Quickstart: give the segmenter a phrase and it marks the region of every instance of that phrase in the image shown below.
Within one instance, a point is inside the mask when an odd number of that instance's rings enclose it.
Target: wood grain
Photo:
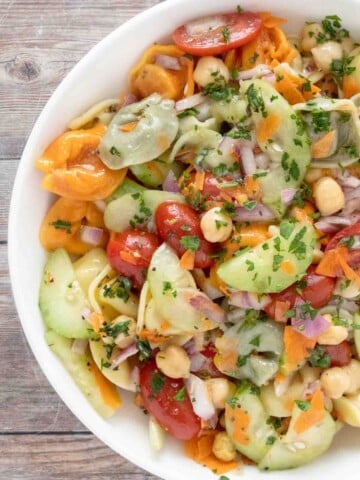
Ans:
[[[156,4],[162,0],[0,0],[0,251],[0,362],[2,369],[0,384],[0,480],[44,480],[61,479],[74,480],[91,479],[156,480],[153,476],[136,467],[113,452],[93,436],[71,413],[53,390],[39,368],[24,338],[12,298],[7,263],[7,222],[11,191],[21,153],[35,121],[51,94],[67,73],[84,54],[101,39],[119,25],[144,9]]]

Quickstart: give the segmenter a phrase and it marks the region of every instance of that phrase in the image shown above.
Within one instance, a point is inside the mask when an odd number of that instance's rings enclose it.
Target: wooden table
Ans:
[[[125,480],[156,479],[114,453],[93,436],[72,414],[49,385],[36,362],[23,335],[12,298],[7,265],[7,219],[11,190],[18,163],[27,138],[36,119],[52,92],[66,74],[87,51],[108,33],[139,12],[156,4],[162,0],[0,0],[0,222],[0,361],[1,369],[0,392],[0,480],[102,479],[120,479]]]

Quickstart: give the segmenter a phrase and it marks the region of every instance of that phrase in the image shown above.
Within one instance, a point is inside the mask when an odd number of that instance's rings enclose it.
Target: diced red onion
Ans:
[[[80,233],[80,237],[83,242],[94,246],[98,246],[101,242],[104,233],[103,229],[96,227],[85,225],[81,227]]]
[[[352,175],[348,172],[345,171],[344,173],[336,176],[336,179],[341,186],[350,188],[355,189],[360,186],[360,179]]]
[[[119,353],[116,354],[112,360],[110,368],[113,370],[117,367],[128,358],[134,355],[138,352],[138,348],[135,343],[130,345],[130,346],[123,350],[119,350]]]
[[[190,305],[209,319],[215,323],[219,324],[225,322],[226,318],[225,312],[219,305],[214,302],[202,292],[198,292],[191,297],[189,301]]]
[[[307,314],[302,311],[299,307],[306,303],[301,299],[296,299],[294,308],[296,312],[295,317],[291,319],[291,323],[293,327],[300,333],[307,338],[312,339],[317,339],[322,332],[326,331],[329,327],[329,323],[323,316],[318,313],[316,315],[313,319]]]
[[[319,221],[315,222],[315,227],[322,232],[327,233],[332,233],[338,231],[338,230],[347,226],[351,225],[351,220],[349,219],[338,216],[329,216],[327,217],[322,217]]]
[[[270,73],[266,75],[264,75],[263,80],[266,80],[268,83],[273,84],[275,83],[276,77],[274,73]]]
[[[84,307],[81,312],[81,315],[82,319],[86,320],[90,325],[91,323],[90,319],[91,311],[88,307]]]
[[[192,401],[194,411],[201,419],[205,420],[209,420],[216,414],[216,410],[210,398],[209,392],[205,382],[194,374],[190,374],[189,377],[185,381],[187,391],[189,396]]]
[[[265,153],[260,153],[255,155],[255,161],[257,168],[259,168],[261,170],[266,170],[269,168],[270,162],[270,157]]]
[[[121,107],[123,107],[134,103],[138,101],[138,97],[131,93],[126,93],[121,104]]]
[[[233,292],[230,296],[228,300],[229,304],[240,308],[247,309],[261,310],[265,308],[271,301],[270,295],[262,295],[248,292],[244,291],[239,291],[237,292]]]
[[[258,64],[258,65],[251,69],[240,71],[239,72],[238,76],[239,80],[245,80],[257,78],[261,77],[268,74],[273,72],[272,71],[268,65],[262,64]]]
[[[313,381],[308,383],[308,384],[302,393],[302,398],[306,399],[308,397],[313,395],[317,389],[321,386],[320,381],[321,380],[315,380]]]
[[[249,210],[243,207],[240,207],[235,210],[235,214],[233,218],[235,222],[268,222],[275,219],[275,215],[269,208],[262,204],[258,203],[253,209]]]
[[[351,199],[347,199],[345,196],[345,206],[343,210],[340,213],[341,216],[347,217],[350,215],[355,213],[355,212],[360,210],[360,197],[356,197]]]
[[[74,353],[81,355],[85,353],[88,346],[88,341],[87,339],[77,338],[78,339],[74,339],[71,347],[71,351]]]
[[[175,103],[175,108],[177,112],[179,112],[187,109],[195,107],[204,101],[204,97],[200,92],[189,97],[180,100]]]
[[[193,274],[194,277],[197,284],[204,293],[212,300],[223,297],[224,295],[223,293],[212,285],[210,279],[206,277],[206,276],[202,269],[194,269]]]
[[[194,354],[190,357],[191,364],[190,362],[190,371],[192,372],[196,372],[203,369],[204,367],[207,363],[208,359],[204,355],[199,352]]]
[[[256,171],[256,166],[255,157],[252,149],[248,147],[242,146],[241,146],[239,150],[240,152],[243,171],[244,171],[245,175],[253,175]]]
[[[286,206],[290,205],[295,196],[297,192],[297,189],[293,188],[289,188],[281,191],[281,200],[283,205]]]
[[[155,64],[161,67],[166,69],[178,71],[181,70],[181,66],[178,58],[176,57],[171,56],[167,55],[159,54],[155,56]]]
[[[203,122],[204,121],[208,119],[210,115],[209,113],[210,107],[210,102],[206,100],[207,101],[204,101],[197,106],[196,109],[198,112],[196,116],[198,120]]]
[[[239,150],[239,148],[240,144],[238,139],[234,139],[228,136],[224,136],[218,146],[218,150],[224,155],[229,155]]]
[[[103,200],[97,200],[99,201],[94,201],[95,206],[97,207],[99,211],[104,212],[106,208],[106,202]]]
[[[163,190],[168,192],[179,193],[180,191],[179,185],[177,184],[177,180],[175,175],[173,171],[171,170],[170,169],[162,185]]]

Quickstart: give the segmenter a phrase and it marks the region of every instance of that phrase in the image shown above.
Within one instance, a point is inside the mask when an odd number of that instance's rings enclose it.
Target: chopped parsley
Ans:
[[[276,439],[276,437],[274,436],[270,436],[268,437],[267,437],[266,441],[266,445],[273,445],[275,443]]]
[[[188,108],[179,113],[177,116],[179,119],[191,116],[196,116],[199,112],[197,109],[192,107],[193,108]]]
[[[148,340],[142,340],[137,341],[136,345],[139,351],[139,357],[140,361],[143,361],[149,359],[151,355],[151,347],[148,341]]]
[[[312,124],[315,133],[324,132],[329,132],[330,130],[330,112],[326,111],[313,111],[312,113],[311,111]]]
[[[221,229],[220,228],[228,226],[228,222],[221,220],[215,219],[215,225],[217,230]]]
[[[197,153],[194,160],[195,165],[199,166],[200,168],[203,164],[203,163],[206,159],[209,153],[212,149],[207,147],[202,147]]]
[[[355,242],[355,240],[354,236],[346,236],[348,237],[343,237],[339,242],[339,244],[343,245],[350,249],[354,246]]]
[[[345,57],[341,59],[336,59],[332,60],[331,67],[331,71],[335,78],[338,83],[342,82],[343,77],[349,75],[356,70],[356,67],[350,65],[354,57],[350,56],[352,57]]]
[[[299,409],[303,411],[308,411],[311,407],[311,403],[307,401],[299,400],[295,400],[295,402]]]
[[[326,39],[331,40],[339,41],[343,38],[349,37],[349,31],[343,28],[342,26],[340,17],[336,15],[330,15],[325,17],[322,21],[322,25],[326,36]]]
[[[249,211],[253,210],[257,205],[257,203],[256,201],[252,201],[248,200],[244,202],[243,205],[244,208]]]
[[[66,233],[71,234],[71,222],[64,220],[58,219],[58,220],[51,222],[50,221],[50,225],[59,230],[64,230]]]
[[[248,271],[253,271],[255,268],[254,262],[250,261],[251,260],[246,260],[246,265],[248,265],[247,271],[250,272]]]
[[[127,302],[129,298],[132,285],[131,281],[126,277],[122,276],[118,276],[110,285],[103,285],[103,296],[107,298],[120,298],[126,302]]]
[[[307,230],[305,226],[301,228],[301,229],[295,236],[291,242],[289,248],[289,253],[291,253],[295,255],[298,260],[301,260],[305,258],[307,248],[305,242],[302,240]]]
[[[249,130],[245,125],[240,122],[239,122],[234,126],[235,127],[224,135],[234,139],[241,139],[250,140],[251,138],[251,134]]]
[[[254,84],[251,84],[247,90],[245,94],[247,98],[249,105],[250,109],[255,112],[260,113],[261,113],[264,118],[267,117],[267,112],[265,107],[265,103],[261,93],[260,89],[257,89]]]
[[[111,365],[111,363],[107,361],[105,361],[102,357],[101,360],[100,369],[103,370],[103,368],[109,368]]]
[[[220,210],[220,213],[222,213],[231,217],[235,214],[235,206],[233,203],[229,202],[224,202]]]
[[[186,387],[184,386],[174,394],[173,399],[177,401],[183,402],[185,400],[186,396]]]
[[[230,42],[230,31],[228,27],[223,27],[221,31],[224,42],[227,44]]]
[[[359,155],[358,152],[358,151],[355,145],[351,145],[343,147],[346,153],[351,157],[357,157]]]
[[[259,347],[260,343],[260,339],[261,335],[260,334],[256,336],[251,339],[249,343],[250,344],[254,346]]]
[[[235,88],[227,83],[224,77],[218,74],[220,73],[215,71],[213,75],[214,77],[214,81],[207,84],[203,89],[202,93],[204,96],[208,96],[215,101],[224,101],[228,103],[230,102],[235,93]]]
[[[153,374],[150,380],[150,387],[152,392],[155,396],[159,394],[163,388],[165,384],[165,378],[162,374],[158,373],[154,373],[156,374]]]
[[[195,252],[199,249],[200,245],[200,240],[198,236],[182,236],[180,240],[180,242],[181,246],[187,250],[190,250]]]
[[[126,336],[129,336],[129,330],[130,320],[126,321],[125,321],[114,324],[108,323],[104,323],[100,330],[100,331],[105,333],[106,335],[115,339],[116,339],[118,335],[122,333]]]
[[[241,367],[245,365],[246,365],[249,355],[245,355],[241,356],[238,356],[237,359],[237,364],[236,362],[237,367]]]
[[[120,151],[114,146],[112,146],[109,151],[110,151],[110,154],[120,157],[122,156]]]
[[[272,267],[274,272],[278,271],[283,261],[284,257],[281,255],[276,254],[273,258],[273,263]]]
[[[308,359],[309,362],[312,367],[317,367],[326,368],[330,367],[331,363],[331,359],[330,355],[326,352],[324,347],[318,344],[315,348],[310,351],[311,353]]]
[[[166,293],[171,293],[171,294],[175,299],[177,295],[177,292],[173,287],[171,283],[172,282],[167,281],[163,281],[163,288],[162,292],[165,296]]]
[[[139,211],[142,215],[135,214],[130,220],[129,223],[132,228],[135,228],[137,225],[146,223],[150,218],[152,214],[152,212],[150,208],[146,206],[144,198],[142,193],[138,192],[131,194],[132,198],[139,201]]]

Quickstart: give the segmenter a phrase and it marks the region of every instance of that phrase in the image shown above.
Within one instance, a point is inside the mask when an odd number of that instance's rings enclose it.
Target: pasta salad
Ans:
[[[262,471],[294,468],[310,462],[327,450],[344,423],[360,428],[360,120],[360,49],[337,15],[329,15],[319,22],[307,21],[298,37],[286,35],[281,26],[287,21],[268,12],[247,12],[238,7],[235,11],[196,19],[176,28],[169,43],[150,45],[129,73],[128,88],[116,97],[105,99],[69,122],[67,131],[53,141],[35,163],[44,174],[41,187],[57,196],[40,225],[40,242],[48,254],[39,291],[39,307],[46,326],[45,339],[98,414],[108,419],[121,408],[121,390],[134,392],[134,405],[148,414],[150,445],[160,450],[168,434],[183,442],[186,456],[222,475],[244,463],[257,465]]]

